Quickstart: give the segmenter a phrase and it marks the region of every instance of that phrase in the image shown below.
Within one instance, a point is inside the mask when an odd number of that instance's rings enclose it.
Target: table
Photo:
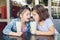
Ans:
[[[38,35],[40,36],[36,35],[33,35],[29,33],[25,33],[20,37],[14,36],[4,35],[1,31],[0,34],[0,40],[54,40],[54,36],[53,35],[49,36],[45,35]]]

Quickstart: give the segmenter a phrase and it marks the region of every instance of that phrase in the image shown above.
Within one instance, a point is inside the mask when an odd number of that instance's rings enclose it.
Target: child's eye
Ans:
[[[35,14],[32,15],[37,16]]]
[[[28,13],[27,16],[31,14],[29,13]]]

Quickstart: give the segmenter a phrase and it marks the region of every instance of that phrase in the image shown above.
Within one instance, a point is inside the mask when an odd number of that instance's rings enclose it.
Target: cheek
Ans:
[[[39,17],[37,16],[35,16],[35,20],[38,21],[39,19]]]
[[[28,20],[28,16],[24,16],[24,20],[27,21]]]
[[[35,17],[35,20],[38,20],[38,17]]]
[[[35,17],[38,19],[39,19],[39,16]]]
[[[35,19],[38,17],[34,16],[34,20]]]
[[[37,20],[39,20],[39,16],[37,16]]]
[[[38,19],[38,16],[34,16],[33,15],[34,19]]]
[[[24,15],[24,19],[27,19],[26,15],[25,17]]]

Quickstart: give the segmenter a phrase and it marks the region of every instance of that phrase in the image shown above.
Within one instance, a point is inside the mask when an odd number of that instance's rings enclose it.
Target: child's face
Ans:
[[[27,9],[25,9],[20,16],[21,18],[22,19],[27,22],[30,21],[30,11]]]
[[[39,20],[39,16],[35,10],[33,11],[32,12],[33,18],[37,23]]]

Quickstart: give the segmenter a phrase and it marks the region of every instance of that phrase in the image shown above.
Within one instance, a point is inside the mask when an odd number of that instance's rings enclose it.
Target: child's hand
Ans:
[[[20,36],[24,33],[21,32],[18,32],[17,31],[16,36]]]

